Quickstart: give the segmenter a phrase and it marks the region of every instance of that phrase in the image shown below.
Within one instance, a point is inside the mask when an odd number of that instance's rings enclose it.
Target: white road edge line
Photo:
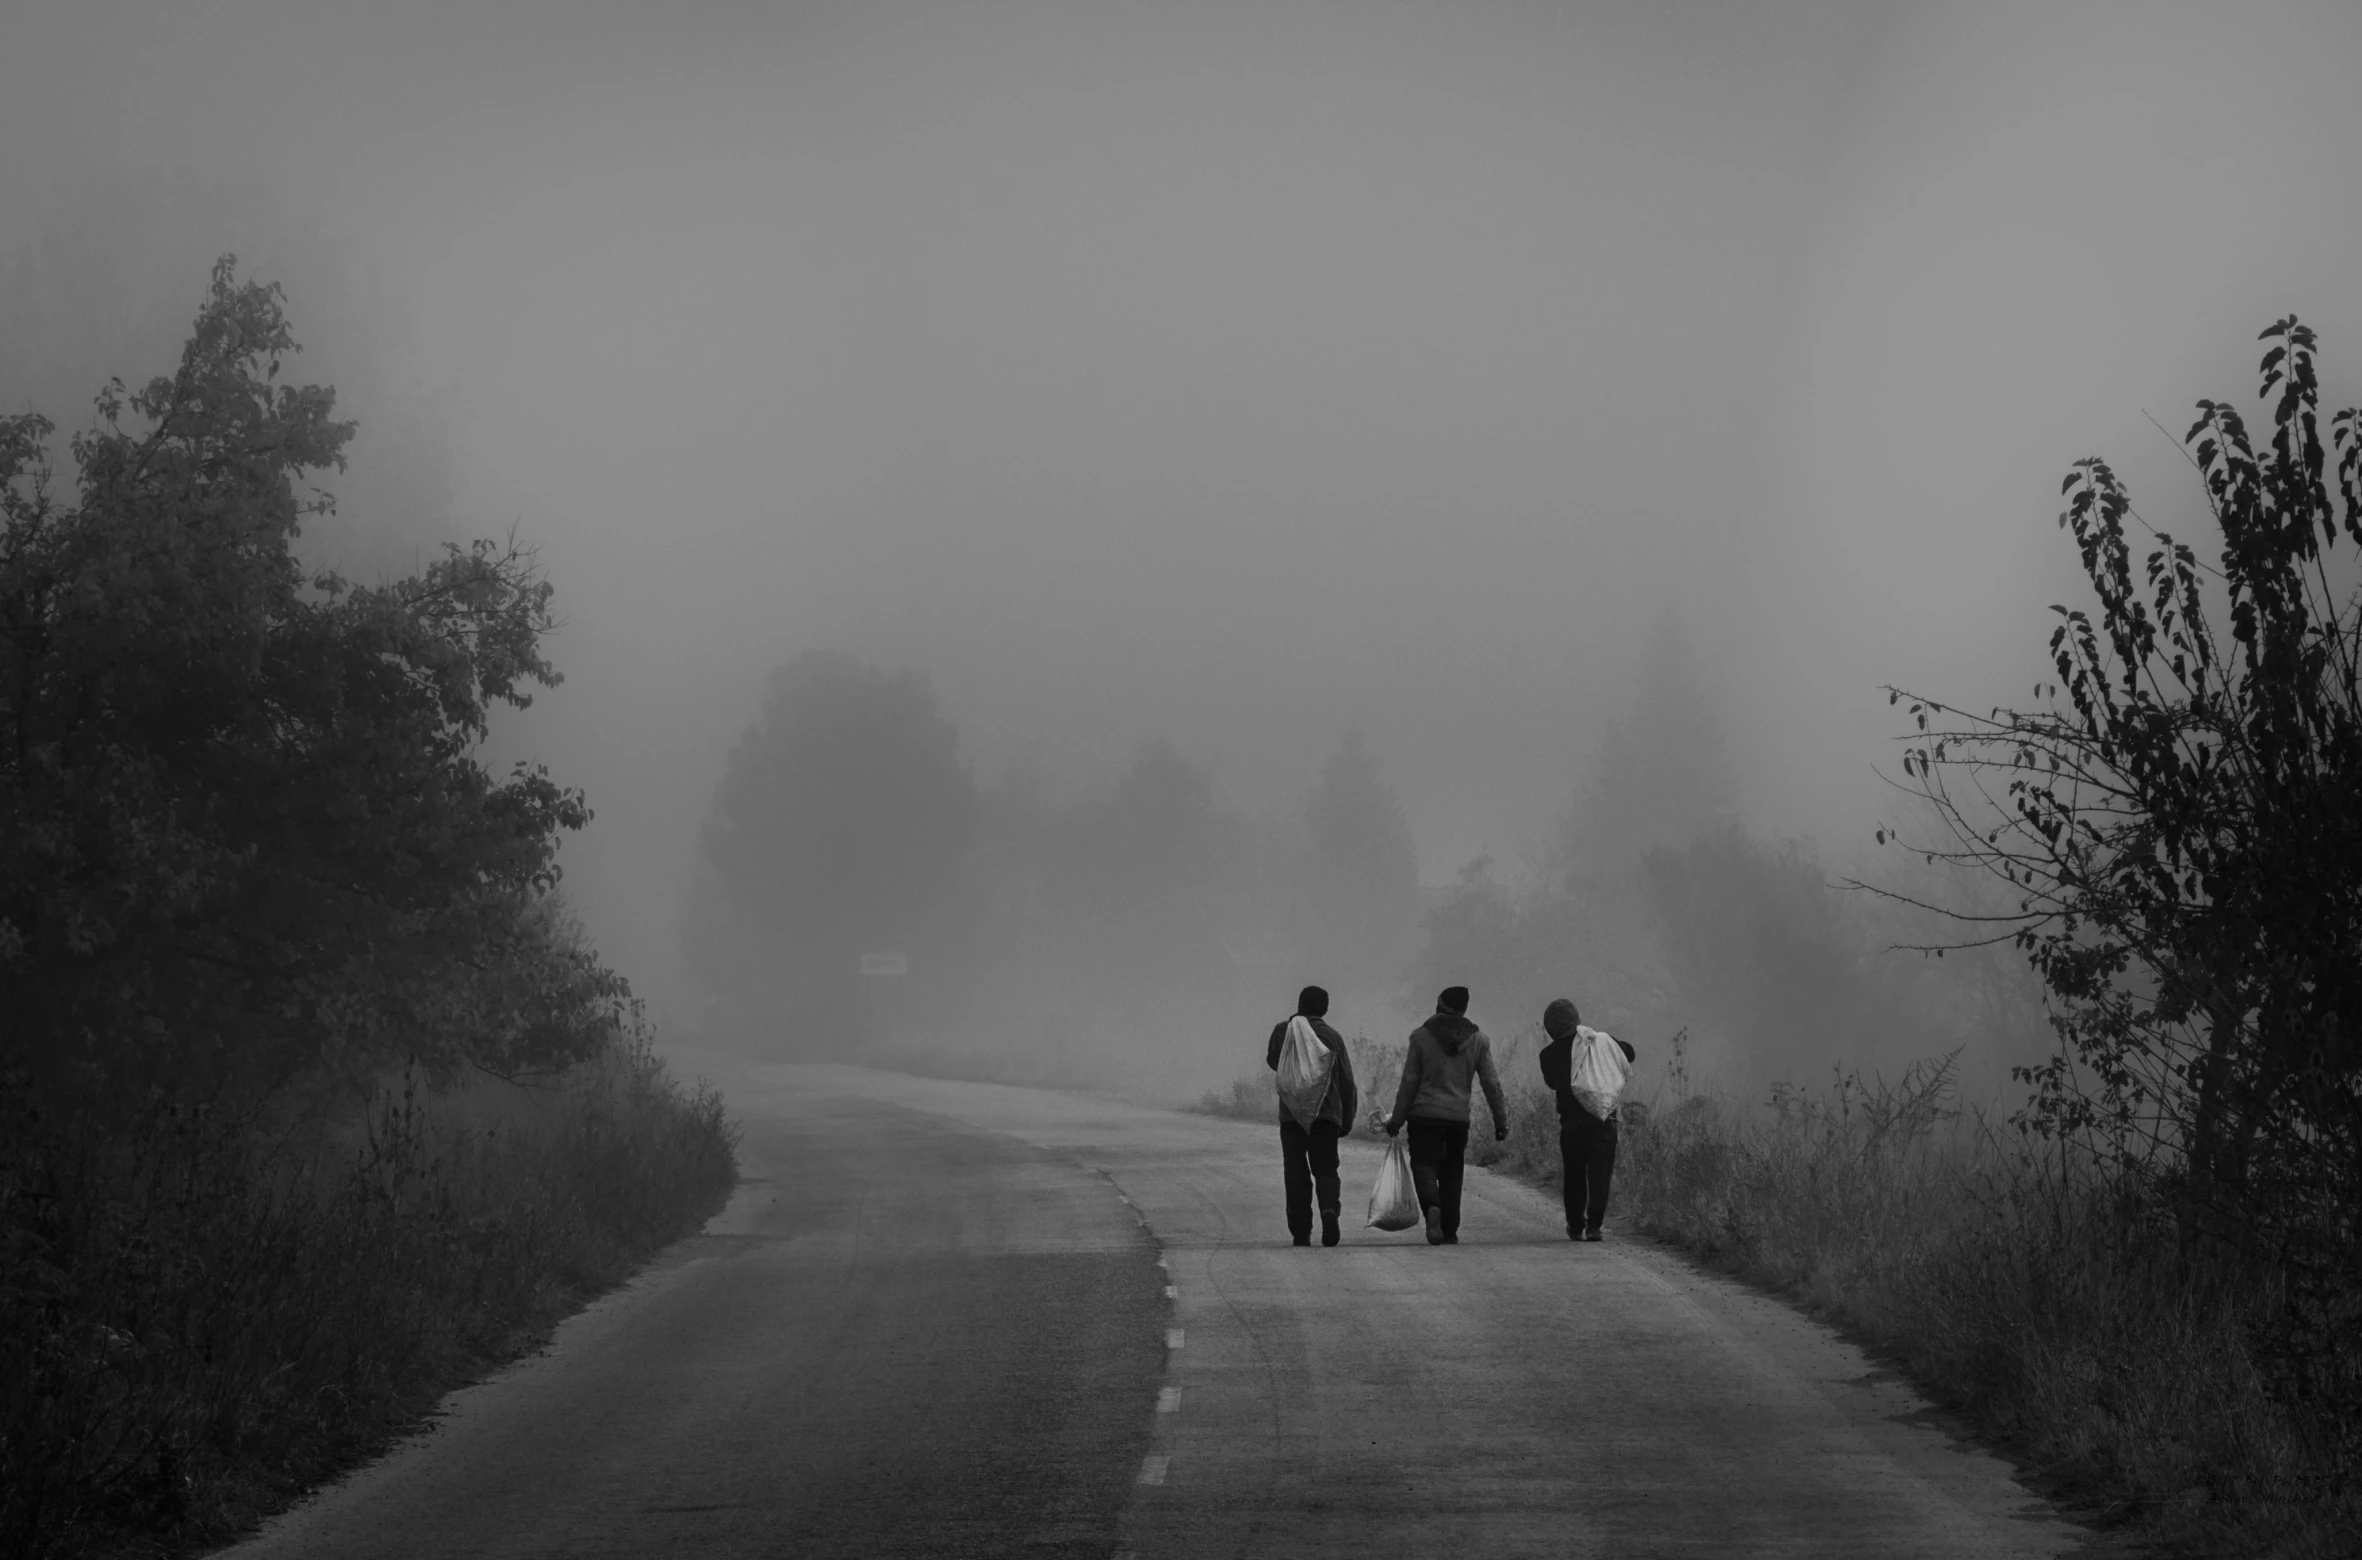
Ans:
[[[1169,1328],[1166,1335],[1167,1346],[1169,1351],[1178,1351],[1184,1347],[1184,1329],[1178,1328]]]
[[[1157,1412],[1161,1414],[1172,1413],[1179,1411],[1181,1399],[1181,1388],[1168,1386],[1160,1389],[1157,1404]]]
[[[1137,1482],[1142,1485],[1160,1485],[1164,1484],[1170,1458],[1164,1455],[1148,1455],[1143,1458]]]
[[[1177,1287],[1173,1285],[1169,1284],[1165,1286],[1164,1293],[1166,1299],[1170,1301],[1177,1301]]]

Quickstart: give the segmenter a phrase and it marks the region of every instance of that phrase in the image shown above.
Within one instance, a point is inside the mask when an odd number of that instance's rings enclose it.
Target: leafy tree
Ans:
[[[279,204],[255,183],[215,178],[183,168],[87,172],[60,181],[22,229],[33,236],[0,254],[0,284],[10,304],[0,315],[0,406],[52,408],[80,402],[109,366],[169,359],[186,335],[188,281],[235,240],[269,254],[271,274],[305,300],[305,360],[327,365],[336,386],[338,410],[358,422],[340,454],[334,511],[311,514],[298,543],[300,555],[358,580],[413,572],[447,540],[461,540],[449,409],[403,371],[402,332],[298,209]]]
[[[1418,884],[1415,854],[1407,819],[1357,729],[1347,731],[1327,760],[1303,811],[1308,845],[1305,922],[1300,937],[1306,978],[1323,971],[1338,983],[1388,978],[1399,968],[1418,919]]]
[[[1740,1035],[1748,1051],[1787,1067],[1852,1035],[1859,981],[1853,941],[1839,922],[1843,904],[1826,888],[1814,857],[1797,841],[1768,846],[1728,827],[1700,837],[1681,849],[1654,849],[1645,859],[1645,874],[1659,918],[1670,971],[1681,991],[1718,1025]]]
[[[1563,818],[1546,882],[1520,895],[1493,880],[1487,863],[1471,863],[1452,892],[1422,917],[1423,948],[1409,970],[1412,1002],[1424,1003],[1440,983],[1485,981],[1480,1003],[1511,1031],[1535,1021],[1551,997],[1574,995],[1590,1018],[1636,1039],[1686,1023],[1690,1007],[1671,986],[1659,914],[1641,865],[1651,850],[1682,850],[1733,825],[1737,796],[1717,712],[1680,617],[1668,608],[1651,625],[1631,706],[1609,725]]]
[[[1758,842],[1733,825],[1705,833],[1682,847],[1651,850],[1643,868],[1669,974],[1683,1008],[1678,1020],[1726,1038],[1736,1062],[1758,1080],[1795,1077],[1798,1069],[1838,1056],[1907,1062],[1946,1048],[1930,1020],[1940,1003],[1913,1002],[1908,963],[1881,959],[1882,940],[1859,912],[1862,907],[1828,882],[1808,841]]]
[[[1894,689],[1913,717],[1904,775],[1947,827],[1923,852],[1991,870],[2015,889],[2015,908],[1981,924],[2026,951],[2051,995],[2062,1051],[2025,1075],[2036,1091],[2027,1124],[2045,1132],[2088,1132],[2128,1169],[2168,1189],[2188,1231],[2267,1257],[2290,1283],[2287,1323],[2274,1337],[2290,1389],[2341,1403],[2349,1438],[2362,1436],[2362,1024],[2362,603],[2339,538],[2362,545],[2362,408],[2335,414],[2324,447],[2313,333],[2291,316],[2269,326],[2259,372],[2274,431],[2260,452],[2233,406],[2205,400],[2184,439],[2221,537],[2211,564],[2173,536],[2150,531],[2104,460],[2081,460],[2066,479],[2060,524],[2074,536],[2098,611],[2063,609],[2049,645],[2055,676],[2036,707],[1979,714]]]
[[[1515,1019],[1536,1018],[1551,993],[1537,997],[1548,977],[1534,945],[1532,926],[1515,896],[1493,876],[1491,857],[1481,854],[1460,867],[1452,887],[1420,917],[1421,946],[1406,972],[1409,989],[1403,993],[1406,1007],[1424,1016],[1438,991],[1452,984],[1471,988],[1473,1012],[1499,1026],[1514,1027]]]
[[[1209,767],[1188,760],[1165,738],[1142,743],[1125,772],[1101,799],[1084,804],[1067,823],[1069,913],[1079,915],[1078,943],[1102,963],[1099,984],[1108,992],[1145,991],[1176,982],[1204,983],[1232,962],[1222,934],[1240,884],[1237,819],[1222,808]]]
[[[277,288],[237,280],[224,257],[175,373],[131,392],[115,381],[98,397],[99,426],[71,441],[77,501],[57,497],[42,416],[0,418],[0,1008],[7,1059],[49,1077],[99,1085],[230,1077],[265,1084],[326,1062],[365,1066],[390,1055],[521,1068],[585,1044],[584,1014],[617,1015],[628,993],[535,907],[556,883],[556,837],[590,818],[581,797],[525,765],[497,780],[475,758],[494,705],[521,706],[558,676],[540,653],[551,590],[515,545],[450,548],[422,574],[373,589],[302,571],[291,549],[304,522],[330,505],[300,483],[339,462],[352,426],[335,419],[333,391],[278,382],[295,345]]]
[[[1221,828],[1220,811],[1210,770],[1187,760],[1170,742],[1159,737],[1143,744],[1103,805],[1086,826],[1090,848],[1100,870],[1141,891],[1163,884],[1184,890],[1201,885],[1210,870]]]
[[[774,1022],[786,1016],[842,1035],[856,1020],[860,997],[858,958],[863,951],[913,948],[925,941],[973,831],[976,807],[972,782],[959,761],[957,733],[922,673],[886,671],[837,652],[809,651],[770,674],[758,719],[746,729],[730,755],[702,841],[702,857],[743,936],[735,944],[692,949],[693,959],[739,1003],[741,1022]]]
[[[1681,845],[1734,819],[1739,798],[1718,713],[1679,615],[1667,609],[1652,624],[1633,703],[1627,713],[1607,726],[1588,776],[1563,825],[1559,855],[1575,871],[1628,872],[1649,848]]]

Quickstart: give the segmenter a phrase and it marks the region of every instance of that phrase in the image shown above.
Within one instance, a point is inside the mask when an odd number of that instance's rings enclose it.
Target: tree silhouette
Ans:
[[[1303,810],[1307,839],[1303,921],[1297,941],[1307,980],[1323,975],[1333,984],[1372,984],[1390,979],[1399,969],[1418,923],[1418,884],[1415,854],[1407,819],[1358,730],[1348,728],[1325,763]]]
[[[174,373],[98,397],[99,426],[72,440],[79,502],[63,504],[53,492],[43,417],[0,417],[0,1062],[116,1088],[247,1081],[263,1087],[322,1067],[356,1074],[395,1057],[513,1069],[598,1042],[598,1013],[618,1016],[629,996],[549,911],[558,835],[589,820],[582,798],[529,765],[495,778],[476,756],[494,710],[558,679],[541,652],[552,589],[514,544],[450,547],[421,573],[372,588],[301,568],[296,539],[329,502],[303,483],[339,464],[352,426],[335,418],[333,390],[280,382],[296,344],[277,288],[238,280],[225,256]]]
[[[2274,425],[2269,448],[2258,452],[2232,406],[2203,400],[2184,441],[2221,535],[2214,564],[2160,531],[2136,565],[2134,526],[2148,529],[2105,461],[2081,460],[2065,480],[2061,526],[2073,535],[2099,611],[2063,608],[2049,647],[2055,676],[2036,707],[1976,713],[1892,688],[1889,699],[1910,701],[1903,780],[1944,825],[1924,855],[1985,868],[2011,886],[2016,907],[1973,924],[2024,949],[2049,990],[2063,1051],[2024,1075],[2036,1090],[2029,1126],[2084,1136],[2169,1195],[2186,1228],[2273,1262],[2290,1285],[2278,1345],[2286,1387],[2338,1405],[2362,1455],[2362,981],[2362,602],[2338,539],[2362,544],[2362,408],[2336,413],[2323,446],[2313,332],[2289,316],[2268,328],[2259,373]]]
[[[1651,625],[1635,697],[1627,713],[1607,726],[1588,775],[1565,820],[1559,845],[1562,862],[1576,871],[1628,872],[1650,848],[1682,845],[1733,820],[1740,796],[1727,754],[1721,722],[1679,615],[1668,607]]]
[[[958,736],[923,674],[878,669],[843,654],[813,650],[771,673],[760,710],[729,756],[702,839],[703,865],[725,900],[735,935],[700,917],[699,932],[713,942],[692,950],[692,964],[723,987],[746,1022],[791,1023],[811,1046],[847,1041],[860,1013],[859,955],[865,951],[912,950],[936,932],[931,915],[946,899],[975,823],[974,788],[958,757]]]

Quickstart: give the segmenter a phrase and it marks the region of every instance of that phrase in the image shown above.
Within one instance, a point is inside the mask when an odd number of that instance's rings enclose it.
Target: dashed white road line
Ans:
[[[1161,1414],[1178,1412],[1180,1406],[1181,1396],[1181,1388],[1168,1386],[1160,1389],[1157,1404],[1157,1412]]]
[[[1178,1295],[1176,1286],[1168,1284],[1164,1290],[1165,1298],[1170,1301],[1177,1301]]]
[[[1166,1336],[1168,1351],[1178,1351],[1184,1347],[1184,1329],[1178,1328],[1168,1328]]]
[[[1164,1484],[1170,1458],[1163,1455],[1148,1455],[1143,1458],[1137,1482],[1142,1485],[1160,1485]]]

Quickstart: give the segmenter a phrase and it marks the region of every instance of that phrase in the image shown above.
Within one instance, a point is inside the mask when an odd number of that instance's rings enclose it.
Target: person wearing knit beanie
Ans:
[[[1341,1184],[1339,1174],[1339,1141],[1354,1121],[1359,1099],[1349,1051],[1342,1037],[1324,1020],[1331,1003],[1326,989],[1309,985],[1300,992],[1295,1015],[1306,1020],[1333,1058],[1328,1089],[1312,1121],[1299,1121],[1283,1100],[1279,1109],[1286,1216],[1293,1246],[1310,1246],[1316,1191],[1323,1245],[1332,1247],[1340,1243]],[[1274,1026],[1267,1045],[1267,1065],[1276,1073],[1293,1018]]]
[[[1564,1212],[1569,1239],[1599,1241],[1618,1144],[1617,1110],[1611,1106],[1603,1116],[1595,1113],[1575,1089],[1581,1056],[1577,1049],[1606,1044],[1620,1049],[1626,1068],[1637,1058],[1633,1045],[1582,1025],[1575,1003],[1560,997],[1546,1007],[1542,1021],[1548,1039],[1537,1057],[1543,1079],[1555,1097],[1560,1123]]]

